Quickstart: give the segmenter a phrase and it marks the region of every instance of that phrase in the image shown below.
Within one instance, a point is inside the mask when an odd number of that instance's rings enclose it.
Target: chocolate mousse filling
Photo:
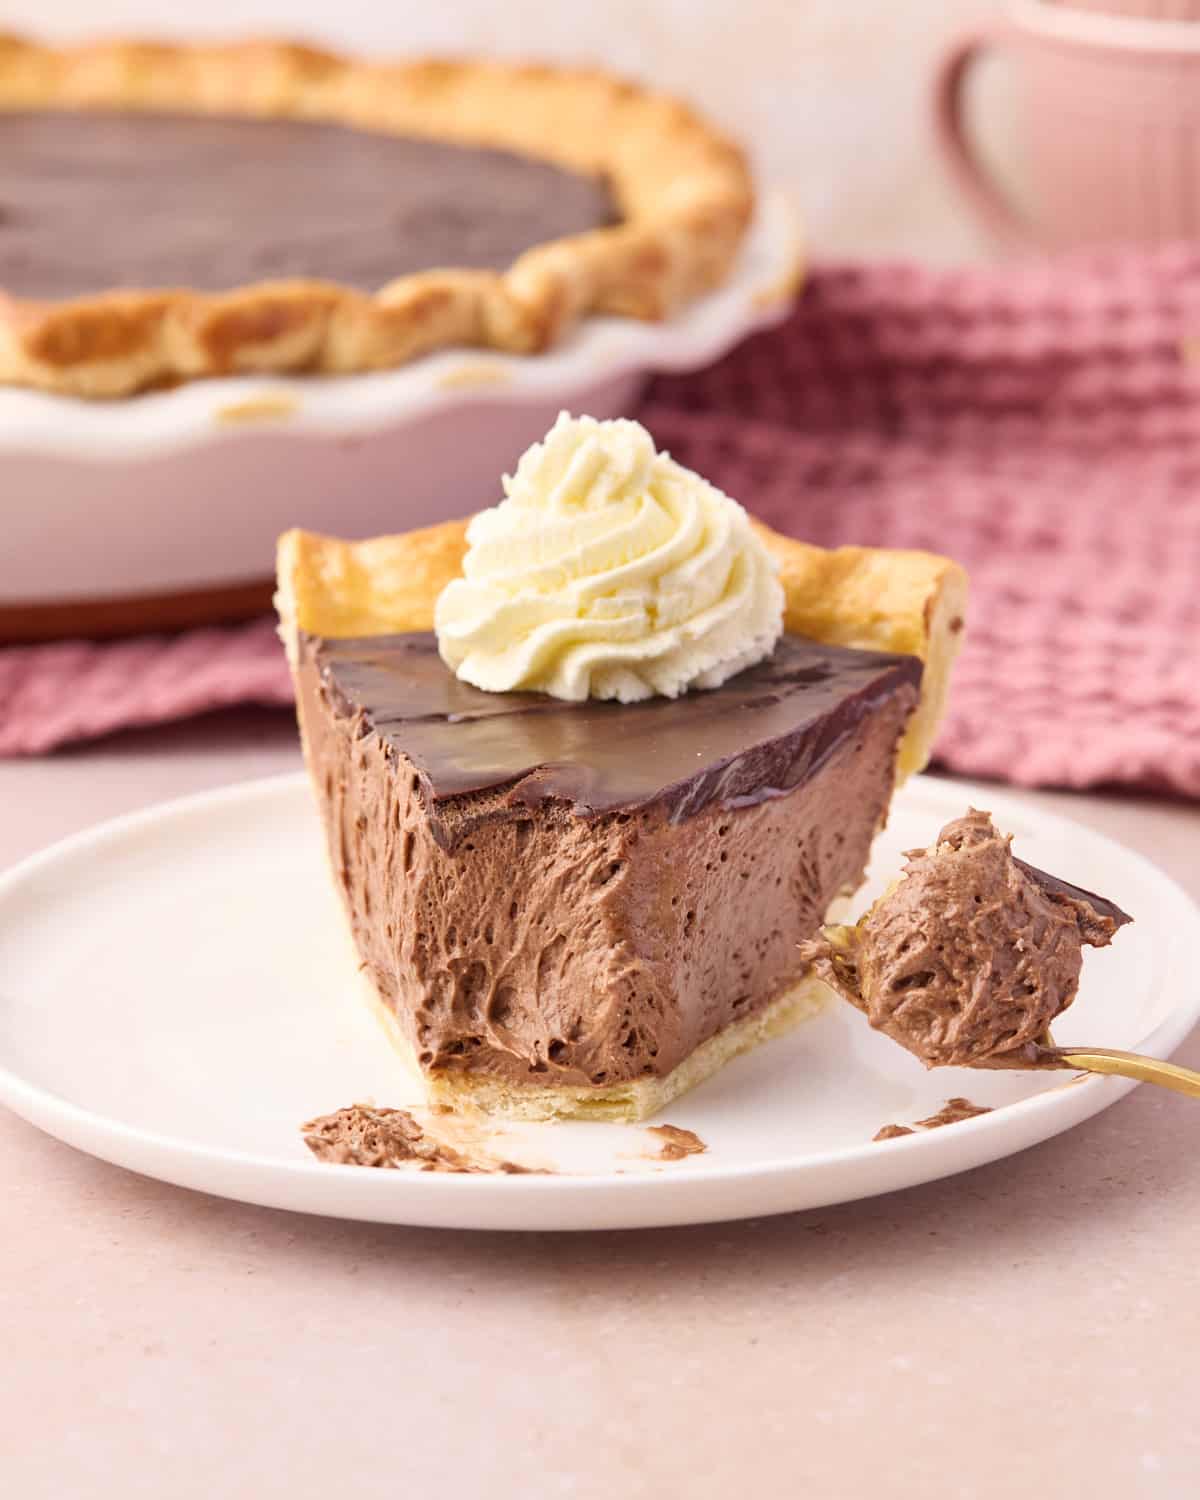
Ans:
[[[45,110],[0,112],[0,286],[18,297],[56,299],[121,288],[189,288],[212,292],[279,278],[323,279],[372,292],[401,275],[434,268],[503,269],[534,245],[614,223],[619,215],[604,183],[541,161],[502,151],[392,135],[318,121],[144,112]]]
[[[457,680],[440,661],[432,634],[327,640],[300,634],[296,667],[301,722],[332,861],[363,968],[427,1072],[489,1077],[513,1085],[598,1087],[669,1074],[700,1045],[737,1020],[761,1012],[805,975],[797,940],[815,933],[831,901],[856,887],[892,794],[897,743],[917,700],[922,664],[915,658],[839,648],[785,635],[770,659],[714,690],[626,705],[481,692]]]

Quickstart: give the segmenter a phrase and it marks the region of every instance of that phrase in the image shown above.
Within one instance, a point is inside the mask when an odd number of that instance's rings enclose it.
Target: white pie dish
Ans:
[[[243,377],[200,381],[122,401],[90,402],[24,389],[0,389],[0,486],[6,499],[5,542],[0,552],[0,610],[236,587],[270,575],[276,536],[290,525],[352,537],[416,528],[495,502],[499,478],[565,407],[603,417],[629,412],[650,374],[699,368],[787,312],[799,270],[800,242],[795,215],[781,196],[767,196],[733,275],[724,286],[662,325],[612,318],[590,318],[556,350],[530,358],[466,349],[441,352],[394,371],[342,377]]]

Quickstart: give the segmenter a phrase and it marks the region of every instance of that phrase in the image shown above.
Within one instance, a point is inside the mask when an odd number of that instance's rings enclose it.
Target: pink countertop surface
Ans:
[[[1194,1392],[1200,1316],[1200,1106],[1144,1087],[1069,1134],[1009,1160],[938,1184],[852,1205],[739,1225],[585,1236],[468,1235],[341,1223],[232,1204],[146,1180],[73,1152],[0,1109],[0,1492],[17,1500],[157,1500],[357,1494],[510,1497],[784,1497],[994,1500],[1009,1496],[1182,1497],[1200,1494],[1200,1429]],[[0,763],[0,866],[93,822],[154,801],[300,764],[288,716],[248,711],[114,740],[44,760]],[[1200,897],[1200,807],[1141,798],[1030,793],[1030,798],[1141,849]],[[1200,1033],[1182,1047],[1180,1060],[1200,1067]]]

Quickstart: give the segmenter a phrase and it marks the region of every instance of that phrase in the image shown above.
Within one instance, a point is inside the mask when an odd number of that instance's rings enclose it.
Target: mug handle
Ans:
[[[988,49],[1012,40],[1012,28],[1000,21],[970,29],[949,44],[942,56],[934,76],[932,99],[935,134],[940,153],[955,183],[983,224],[999,237],[1011,243],[1027,244],[1032,237],[1031,225],[998,188],[982,166],[967,133],[964,118],[965,91],[972,67]]]

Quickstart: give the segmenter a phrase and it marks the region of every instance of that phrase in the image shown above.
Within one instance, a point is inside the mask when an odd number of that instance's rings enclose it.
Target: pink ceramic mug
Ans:
[[[1200,0],[1049,0],[1054,4],[1066,8],[1116,15],[1132,16],[1162,21],[1192,21],[1200,19]]]
[[[1018,0],[1005,19],[968,32],[951,45],[941,60],[934,84],[933,101],[940,150],[956,182],[982,221],[1001,238],[1024,246],[1052,248],[1117,241],[1155,242],[1200,236],[1200,22],[1158,21],[1086,10],[1045,0]],[[1011,52],[1021,71],[1024,160],[1023,206],[1012,203],[981,164],[963,122],[966,86],[974,61],[993,49]]]

